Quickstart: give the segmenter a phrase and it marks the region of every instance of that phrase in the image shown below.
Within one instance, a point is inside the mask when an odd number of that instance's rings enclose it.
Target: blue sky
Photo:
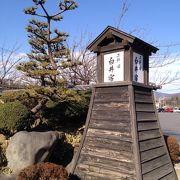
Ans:
[[[143,35],[143,40],[157,44],[172,44],[180,43],[180,9],[180,0],[174,0],[168,1],[160,0],[128,0],[129,9],[126,15],[121,23],[120,29],[126,32],[128,32],[136,28],[144,30],[137,34],[133,35]],[[104,30],[105,27],[109,25],[113,26],[117,25],[118,18],[120,14],[121,4],[121,0],[77,0],[78,8],[75,10],[64,14],[64,19],[62,22],[58,23],[57,27],[61,30],[69,33],[70,37],[69,42],[70,42],[74,39],[78,39],[81,33],[85,31],[91,34],[93,39],[100,33]],[[0,7],[0,47],[5,44],[6,47],[8,48],[12,46],[16,43],[20,45],[19,52],[23,53],[29,52],[30,48],[27,42],[27,34],[25,30],[25,27],[28,23],[30,16],[23,14],[23,8],[31,6],[32,4],[31,0],[2,0]],[[57,0],[49,0],[48,7],[50,11],[54,11]],[[171,48],[171,52],[175,53],[180,52],[180,45]],[[160,49],[163,51],[164,47]]]
[[[179,8],[180,6],[180,1],[178,0],[167,1],[161,0],[129,0],[129,10],[126,15],[121,24],[121,30],[128,32],[135,28],[145,29],[144,36],[144,40],[151,42],[155,42],[159,44],[180,43],[180,20],[179,22],[180,12]],[[78,5],[78,9],[64,14],[64,20],[58,24],[58,28],[69,33],[71,38],[79,37],[82,31],[86,31],[92,34],[93,38],[97,36],[107,25],[115,26],[117,22],[120,12],[121,4],[121,0],[77,0]],[[31,0],[6,0],[1,2],[0,9],[0,21],[1,25],[0,32],[0,45],[5,42],[8,46],[16,42],[21,44],[20,52],[29,52],[29,47],[27,41],[27,34],[25,30],[25,26],[27,25],[30,16],[24,15],[23,8],[31,6]],[[57,0],[49,0],[52,2],[48,4],[48,8],[52,11],[54,10]],[[180,46],[172,48],[178,51],[180,50]]]

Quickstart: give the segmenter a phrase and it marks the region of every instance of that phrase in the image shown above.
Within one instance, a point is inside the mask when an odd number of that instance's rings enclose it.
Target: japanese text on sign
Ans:
[[[110,82],[119,81],[123,81],[124,79],[124,51],[120,51],[120,52],[113,53],[104,55],[104,82]]]
[[[143,62],[143,56],[137,53],[133,53],[133,81],[140,82],[140,83],[144,83],[144,77]]]

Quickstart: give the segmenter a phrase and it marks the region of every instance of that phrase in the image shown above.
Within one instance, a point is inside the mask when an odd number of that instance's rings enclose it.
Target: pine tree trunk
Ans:
[[[32,107],[31,111],[34,115],[35,114],[45,105],[48,100],[46,99],[41,100],[33,109]]]

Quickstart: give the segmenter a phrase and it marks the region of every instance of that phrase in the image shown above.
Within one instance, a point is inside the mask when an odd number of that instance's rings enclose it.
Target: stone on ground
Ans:
[[[8,162],[8,167],[15,173],[17,173],[24,168],[30,165],[37,164],[35,163],[47,161],[50,155],[58,141],[63,139],[64,137],[64,133],[56,131],[40,132],[30,132],[22,131],[17,133],[10,139],[9,144],[7,148],[6,155]]]

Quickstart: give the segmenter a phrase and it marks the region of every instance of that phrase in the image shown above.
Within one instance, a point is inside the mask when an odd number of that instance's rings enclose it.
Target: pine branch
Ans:
[[[50,17],[48,13],[42,3],[41,2],[39,3],[45,13],[48,19]]]
[[[75,3],[73,2],[67,7],[68,6],[64,6],[64,10],[63,10],[60,12],[54,15],[53,15],[49,17],[53,18],[60,15],[64,13],[65,11],[70,10],[71,6],[72,8],[74,4],[75,6]],[[77,6],[74,7],[75,9],[76,7]],[[62,4],[62,6],[63,6],[63,5]]]

